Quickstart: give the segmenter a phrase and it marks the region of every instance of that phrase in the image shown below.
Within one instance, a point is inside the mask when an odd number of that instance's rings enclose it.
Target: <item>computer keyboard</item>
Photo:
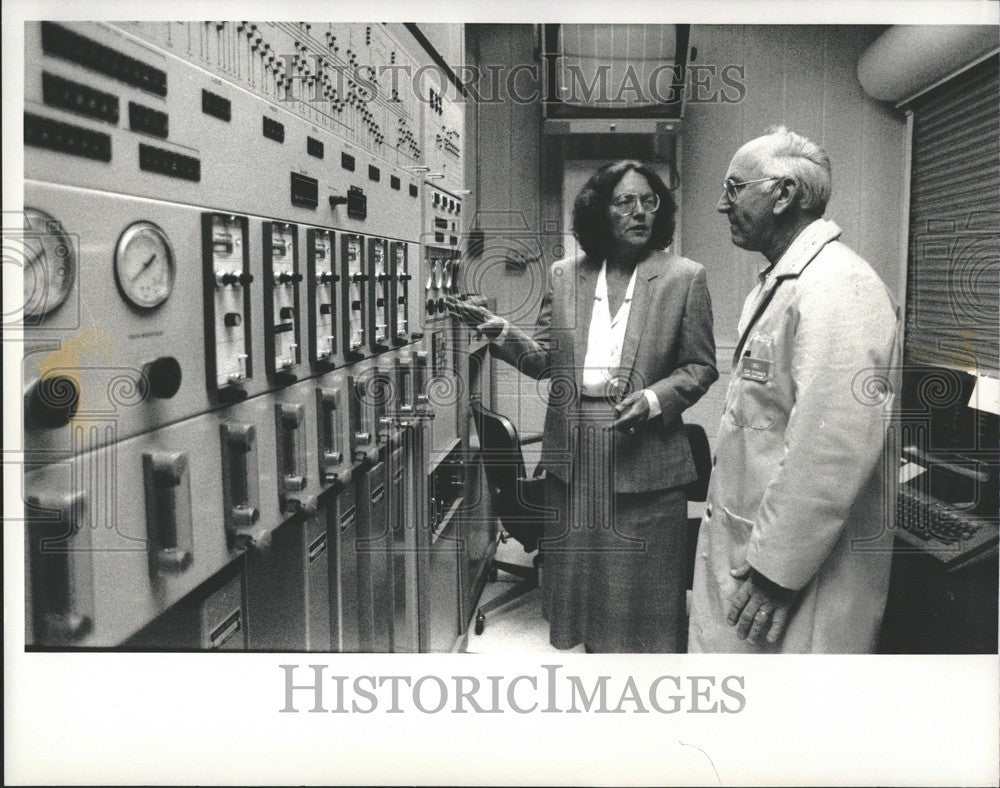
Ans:
[[[907,485],[901,485],[897,496],[896,519],[898,534],[904,541],[929,553],[950,568],[964,564],[973,557],[998,543],[998,521],[972,516],[955,507]]]

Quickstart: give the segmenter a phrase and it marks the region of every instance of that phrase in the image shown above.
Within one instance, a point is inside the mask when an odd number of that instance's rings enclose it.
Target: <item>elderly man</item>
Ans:
[[[744,145],[733,157],[717,209],[728,217],[733,244],[767,258],[758,283],[744,303],[726,404],[720,428],[710,493],[699,539],[689,631],[689,650],[697,652],[869,652],[875,648],[888,585],[897,457],[886,438],[897,384],[893,381],[899,349],[898,314],[888,290],[867,262],[838,240],[842,230],[822,217],[831,193],[831,170],[828,156],[818,145],[781,127]]]

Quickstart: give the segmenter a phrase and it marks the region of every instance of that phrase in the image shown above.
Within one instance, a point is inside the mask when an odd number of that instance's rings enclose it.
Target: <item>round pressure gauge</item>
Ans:
[[[170,295],[174,286],[175,271],[173,254],[166,236],[160,228],[150,222],[137,222],[126,229],[119,240],[115,255],[114,269],[117,284],[123,296],[131,303],[140,308],[150,309],[161,305]]]
[[[39,318],[52,312],[66,300],[75,281],[77,265],[73,245],[59,222],[49,215],[37,209],[25,208],[24,221],[25,226],[23,286],[24,290],[24,312],[26,318]]]

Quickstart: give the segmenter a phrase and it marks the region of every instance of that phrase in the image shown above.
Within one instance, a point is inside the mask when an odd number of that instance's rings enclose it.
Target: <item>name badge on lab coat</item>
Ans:
[[[742,370],[741,377],[744,379],[762,383],[766,383],[770,378],[772,362],[768,360],[746,356],[742,360]]]

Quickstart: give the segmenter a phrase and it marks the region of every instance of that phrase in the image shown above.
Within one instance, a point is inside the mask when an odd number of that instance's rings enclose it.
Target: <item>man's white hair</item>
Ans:
[[[764,139],[769,139],[768,170],[773,175],[794,177],[799,186],[799,206],[804,214],[822,216],[830,199],[832,188],[830,159],[826,152],[818,145],[807,138],[788,129],[784,126],[773,126],[766,130]]]

